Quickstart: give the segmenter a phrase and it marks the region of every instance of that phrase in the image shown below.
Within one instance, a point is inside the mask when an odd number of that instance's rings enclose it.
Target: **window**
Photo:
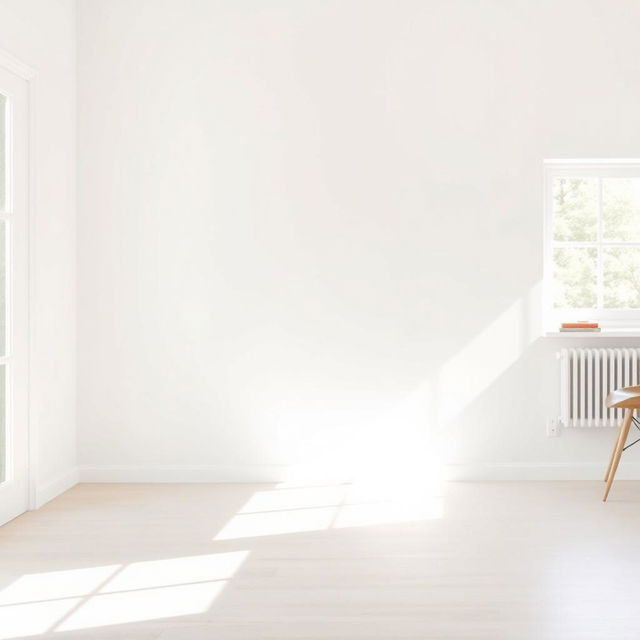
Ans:
[[[545,291],[546,323],[551,327],[562,321],[585,320],[598,320],[604,325],[631,326],[640,324],[640,160],[628,161],[545,161]]]

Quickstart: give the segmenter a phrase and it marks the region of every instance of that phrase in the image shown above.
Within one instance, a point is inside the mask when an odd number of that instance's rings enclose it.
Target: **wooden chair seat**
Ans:
[[[606,501],[613,483],[617,469],[628,435],[633,419],[633,412],[640,409],[640,386],[632,386],[614,390],[608,396],[606,400],[607,407],[625,410],[623,423],[613,450],[605,476],[606,488],[603,501]]]
[[[614,390],[614,391],[609,394],[606,400],[607,407],[614,408],[621,408],[640,409],[640,386],[632,386]]]

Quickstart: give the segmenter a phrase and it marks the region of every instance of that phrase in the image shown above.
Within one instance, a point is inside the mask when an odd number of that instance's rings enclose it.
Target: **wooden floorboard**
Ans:
[[[0,528],[0,638],[34,638],[128,640],[401,640],[634,639],[640,637],[637,591],[640,562],[640,482],[616,482],[608,504],[601,501],[603,483],[453,483],[438,487],[378,489],[346,485],[305,487],[288,485],[132,484],[81,484],[36,512],[30,512]]]

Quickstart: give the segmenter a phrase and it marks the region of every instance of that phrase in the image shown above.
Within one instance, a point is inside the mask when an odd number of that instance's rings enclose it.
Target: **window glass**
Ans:
[[[7,155],[6,151],[7,135],[6,129],[7,99],[3,94],[0,94],[0,212],[6,211],[7,171]]]
[[[604,247],[603,252],[603,303],[605,308],[614,309],[640,309],[640,247],[618,247],[612,248]]]
[[[597,234],[598,180],[590,178],[563,178],[555,178],[553,188],[554,216],[554,241],[596,241]]]
[[[559,308],[595,308],[597,304],[597,248],[578,248],[572,247],[570,248],[557,248],[553,250],[554,274],[554,307]]]
[[[628,242],[640,242],[640,178],[603,178],[602,204],[603,212],[603,237],[604,241]]]

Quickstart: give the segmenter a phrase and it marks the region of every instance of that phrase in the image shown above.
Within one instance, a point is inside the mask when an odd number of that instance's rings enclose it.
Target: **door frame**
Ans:
[[[37,467],[38,455],[37,446],[38,440],[36,426],[33,419],[33,391],[31,369],[33,333],[32,277],[35,272],[32,236],[32,223],[35,217],[36,193],[35,189],[36,129],[36,121],[37,71],[4,50],[0,48],[0,67],[14,74],[24,80],[27,86],[27,156],[27,197],[25,217],[26,242],[27,321],[26,339],[27,343],[26,365],[27,423],[27,510],[37,509]]]

